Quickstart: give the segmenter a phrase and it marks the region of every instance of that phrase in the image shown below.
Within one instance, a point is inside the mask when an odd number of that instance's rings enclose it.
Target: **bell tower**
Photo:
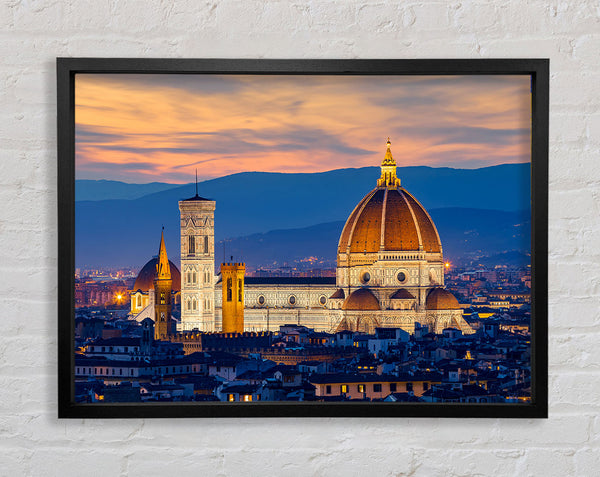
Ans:
[[[154,282],[155,304],[155,319],[154,334],[156,340],[165,339],[171,334],[171,301],[172,281],[169,262],[164,241],[164,227],[161,233],[161,238]]]
[[[221,263],[222,290],[222,332],[227,333],[244,333],[244,287],[245,263]]]
[[[216,205],[215,201],[201,197],[197,194],[197,181],[196,184],[196,196],[179,202],[180,217],[181,257],[181,332],[196,329],[203,332],[214,332],[214,283],[215,279],[214,248],[214,213]]]

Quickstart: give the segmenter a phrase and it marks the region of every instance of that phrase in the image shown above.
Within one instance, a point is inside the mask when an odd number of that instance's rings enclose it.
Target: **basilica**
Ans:
[[[444,264],[441,240],[432,219],[416,198],[400,184],[388,139],[385,155],[381,164],[381,174],[374,187],[356,206],[349,216],[342,230],[337,247],[337,274],[331,278],[268,278],[246,277],[244,263],[221,264],[219,273],[215,275],[214,239],[215,201],[198,196],[179,201],[181,262],[179,269],[167,259],[162,238],[159,258],[149,261],[142,269],[131,292],[131,314],[137,321],[158,316],[155,287],[164,287],[165,277],[157,281],[156,272],[162,262],[162,271],[170,267],[172,301],[181,305],[181,316],[177,326],[178,331],[224,332],[237,331],[277,331],[283,324],[300,324],[318,331],[333,332],[345,330],[372,333],[376,327],[397,327],[413,334],[416,322],[438,334],[446,327],[454,327],[466,334],[474,332],[464,320],[457,299],[444,288]]]

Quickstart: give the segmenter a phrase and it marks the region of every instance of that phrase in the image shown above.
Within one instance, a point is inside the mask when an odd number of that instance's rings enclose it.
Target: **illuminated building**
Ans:
[[[161,232],[161,240],[159,249],[158,260],[156,267],[156,275],[154,280],[155,302],[155,318],[154,320],[155,340],[165,339],[171,334],[172,284],[171,273],[164,240],[164,232]]]
[[[215,327],[214,302],[215,298],[214,228],[214,220],[215,202],[201,197],[197,194],[189,199],[179,201],[180,219],[182,287],[181,285],[181,330],[186,331],[196,329],[207,332],[219,331]]]
[[[467,335],[474,332],[462,317],[462,311],[455,296],[444,288],[444,263],[441,240],[433,221],[423,206],[400,183],[388,139],[386,152],[381,165],[381,175],[374,188],[361,200],[348,217],[338,242],[336,277],[246,277],[240,287],[239,280],[244,274],[224,267],[222,275],[214,276],[214,220],[215,202],[197,195],[179,202],[181,233],[181,320],[177,331],[217,332],[222,331],[271,331],[290,323],[328,332],[348,330],[372,333],[378,327],[400,328],[412,334],[416,323],[426,326],[431,332],[441,333],[444,328],[455,327]],[[231,293],[243,295],[243,309],[231,308],[228,320],[223,323],[223,295],[227,303],[229,278],[232,284]],[[225,303],[226,316],[229,305]]]
[[[363,198],[350,214],[340,236],[337,253],[337,272],[335,280],[327,278],[246,278],[244,297],[244,329],[250,331],[273,330],[286,323],[300,324],[319,331],[343,330],[373,332],[376,327],[399,327],[413,334],[416,322],[426,325],[434,332],[439,333],[445,328],[453,326],[467,334],[473,331],[462,317],[462,311],[455,297],[444,288],[444,265],[441,241],[433,221],[422,205],[404,188],[396,174],[396,164],[391,152],[391,144],[388,139],[386,152],[381,165],[381,174],[374,189]],[[215,292],[215,329],[220,329],[222,279],[218,280]]]
[[[223,283],[222,290],[222,331],[225,333],[244,333],[244,286],[245,264],[241,263],[223,263],[221,266],[221,279]]]
[[[154,281],[158,259],[158,255],[147,262],[140,271],[130,292],[130,310],[129,315],[135,317],[140,323],[143,319],[148,317],[154,320]],[[174,303],[179,303],[180,297],[180,285],[181,279],[179,270],[175,264],[169,260],[169,265],[171,273],[173,299]]]

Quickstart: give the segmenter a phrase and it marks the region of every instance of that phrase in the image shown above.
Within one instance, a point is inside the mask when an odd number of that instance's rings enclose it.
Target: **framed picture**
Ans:
[[[274,416],[383,417],[547,417],[547,351],[548,59],[430,60],[274,60],[58,58],[57,63],[58,95],[58,215],[59,417],[267,417]]]

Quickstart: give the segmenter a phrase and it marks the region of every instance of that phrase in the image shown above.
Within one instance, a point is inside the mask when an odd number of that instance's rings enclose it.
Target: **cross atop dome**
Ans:
[[[391,142],[389,136],[386,145],[387,149],[383,160],[381,166],[381,176],[379,180],[378,178],[377,185],[379,187],[384,187],[396,189],[401,186],[400,180],[396,175],[396,163],[392,156],[391,147]]]

